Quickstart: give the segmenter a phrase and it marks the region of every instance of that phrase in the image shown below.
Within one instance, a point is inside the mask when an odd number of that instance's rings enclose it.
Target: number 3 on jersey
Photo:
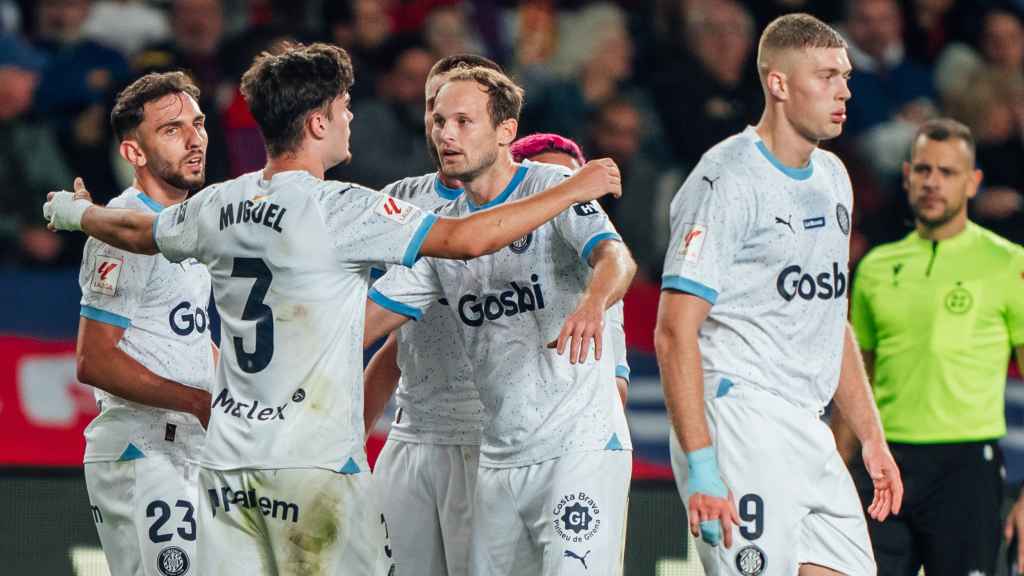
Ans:
[[[271,270],[261,258],[236,258],[233,263],[231,276],[238,278],[251,278],[255,279],[240,320],[256,320],[255,341],[254,352],[246,352],[243,338],[237,335],[233,339],[234,350],[240,368],[247,373],[255,373],[264,370],[272,360],[274,349],[274,333],[273,310],[263,302],[267,294],[273,276]]]

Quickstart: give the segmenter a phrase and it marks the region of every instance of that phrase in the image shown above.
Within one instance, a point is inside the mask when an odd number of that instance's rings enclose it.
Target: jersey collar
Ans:
[[[137,197],[140,201],[153,211],[157,213],[161,212],[164,208],[164,206],[146,194],[142,191],[138,191]]]
[[[528,167],[528,162],[524,161],[524,163],[518,167],[513,177],[502,192],[495,198],[488,202],[482,205],[476,205],[470,196],[466,194],[466,198],[470,211],[476,211],[493,207],[501,204],[506,201],[511,194],[516,190],[525,177]]]
[[[968,220],[964,229],[959,233],[953,237],[937,242],[945,249],[959,249],[971,245],[981,228],[974,223]],[[934,241],[921,237],[915,230],[910,233],[911,242],[915,245],[930,249]]]
[[[795,168],[787,166],[780,161],[767,147],[762,140],[758,140],[755,145],[764,157],[777,169],[787,176],[795,180],[801,181],[809,179],[813,174],[813,163],[810,159],[805,167],[799,168]]]
[[[452,188],[445,185],[442,180],[439,174],[435,174],[434,183],[434,189],[437,194],[446,200],[455,200],[463,193],[463,189],[459,188]]]

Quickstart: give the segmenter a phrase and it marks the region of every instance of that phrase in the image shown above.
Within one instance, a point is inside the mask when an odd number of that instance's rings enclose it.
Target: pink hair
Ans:
[[[573,157],[581,166],[585,164],[586,160],[578,144],[570,139],[556,134],[546,133],[537,133],[519,139],[512,143],[510,150],[515,162],[520,162],[546,152],[561,152]]]

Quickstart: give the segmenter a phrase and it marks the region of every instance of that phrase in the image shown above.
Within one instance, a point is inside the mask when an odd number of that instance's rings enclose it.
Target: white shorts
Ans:
[[[479,446],[423,444],[407,442],[389,438],[377,460],[374,472],[374,484],[380,508],[387,519],[390,539],[398,574],[415,574],[425,576],[466,576],[469,572],[469,543],[472,530],[472,503],[479,459]]]
[[[475,506],[474,529],[471,544],[471,575],[476,576],[535,576],[542,575],[617,576],[622,574],[629,487],[632,465],[632,451],[591,451],[574,453],[528,466],[502,469],[481,468],[478,472]]]
[[[877,573],[861,504],[850,476],[838,453],[832,432],[814,411],[798,407],[779,397],[750,387],[734,386],[723,396],[705,402],[706,413],[723,481],[733,494],[741,521],[739,529],[734,528],[732,548],[709,546],[698,538],[697,547],[706,574],[713,576],[729,574],[744,576],[780,575],[793,576],[804,563],[816,564],[853,576],[873,575]],[[673,433],[670,440],[671,460],[678,488],[684,503],[688,507],[686,458]]]
[[[371,494],[371,479],[368,473],[344,474],[322,469],[235,470],[223,471],[200,468],[199,483],[201,495],[199,509],[200,527],[203,535],[197,550],[197,574],[201,576],[261,575],[298,576],[328,575],[383,576],[389,574],[391,550],[387,542],[383,517],[377,510]]]
[[[110,571],[112,576],[182,576],[198,574],[195,564],[198,510],[197,463],[155,452],[148,452],[144,458],[127,461],[85,463],[84,472],[93,516]]]

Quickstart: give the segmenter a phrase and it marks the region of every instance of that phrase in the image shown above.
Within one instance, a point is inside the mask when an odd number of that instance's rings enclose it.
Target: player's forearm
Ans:
[[[848,465],[852,463],[859,447],[859,443],[856,436],[847,422],[842,410],[834,406],[830,422],[830,427],[833,433],[838,451],[844,462]]]
[[[159,376],[116,347],[112,349],[80,351],[78,355],[77,377],[80,381],[127,400],[148,406],[193,414],[201,418],[205,426],[205,420],[201,415],[208,414],[211,398],[209,392],[187,386]]]
[[[637,269],[636,264],[625,245],[621,242],[613,240],[604,240],[595,247],[591,257],[593,268],[591,276],[584,293],[583,298],[592,300],[601,304],[605,310],[623,298],[631,283]]]
[[[395,330],[411,319],[386,309],[371,300],[367,300],[365,311],[363,350],[369,347],[381,338]]]
[[[846,422],[858,440],[863,444],[871,442],[884,442],[884,435],[878,410],[875,403],[859,348],[851,328],[847,325],[844,338],[844,346],[838,387],[834,399]]]
[[[91,206],[82,214],[81,228],[86,234],[112,246],[134,253],[152,255],[158,252],[153,235],[153,226],[156,216],[132,210],[106,208],[98,206]]]
[[[369,434],[389,401],[398,383],[401,373],[397,363],[397,340],[394,334],[391,334],[381,349],[373,356],[364,372],[364,420],[365,432]]]
[[[655,335],[656,354],[662,381],[667,409],[680,445],[688,453],[711,445],[710,433],[705,414],[704,397],[703,372],[697,334],[687,335],[681,334],[678,328],[664,322],[660,317]]]
[[[460,218],[452,220],[452,227],[435,250],[428,238],[421,251],[424,255],[448,258],[473,258],[495,252],[530,233],[568,208],[577,201],[578,195],[571,179],[561,184],[534,195]]]

